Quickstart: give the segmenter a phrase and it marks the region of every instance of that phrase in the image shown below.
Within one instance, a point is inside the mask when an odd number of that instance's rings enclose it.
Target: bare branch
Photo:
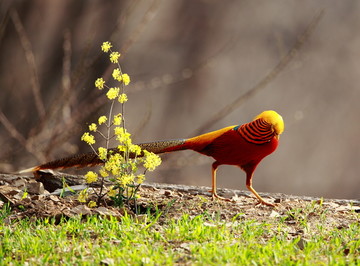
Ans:
[[[26,139],[24,137],[14,126],[7,118],[5,114],[0,110],[0,121],[11,136],[15,139],[21,144],[26,147],[27,143]]]
[[[13,138],[17,140],[28,152],[32,154],[39,160],[44,160],[45,158],[39,153],[35,152],[30,140],[25,139],[25,138],[15,127],[7,118],[5,114],[0,110],[0,121],[4,126],[5,128]]]
[[[122,46],[120,50],[122,53],[126,53],[127,51],[134,43],[139,37],[144,30],[149,24],[149,23],[154,17],[155,16],[159,6],[162,2],[159,0],[155,0],[146,12],[143,17],[141,21],[132,34],[125,42],[123,46]]]
[[[21,44],[24,50],[26,59],[30,69],[31,73],[31,85],[36,107],[41,120],[45,117],[45,109],[44,104],[41,97],[40,85],[39,83],[36,65],[32,47],[30,42],[28,38],[22,23],[16,10],[12,8],[10,11],[10,16],[12,21],[19,36]]]

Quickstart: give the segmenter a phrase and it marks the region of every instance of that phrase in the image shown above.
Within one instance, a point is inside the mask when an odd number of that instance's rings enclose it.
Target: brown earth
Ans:
[[[256,204],[257,200],[246,191],[223,189],[218,190],[219,195],[233,199],[232,201],[212,200],[207,187],[199,187],[163,184],[143,184],[139,191],[140,198],[136,200],[137,212],[135,208],[135,202],[131,202],[124,208],[115,208],[110,198],[105,198],[100,207],[90,208],[82,203],[78,202],[76,195],[68,195],[60,198],[61,185],[59,190],[51,193],[42,186],[53,191],[57,183],[62,185],[63,174],[41,176],[40,180],[45,178],[47,182],[42,183],[35,181],[30,177],[14,175],[0,174],[0,209],[7,201],[11,208],[11,214],[6,218],[6,222],[27,218],[33,219],[46,218],[55,218],[56,220],[81,215],[85,216],[94,215],[122,217],[124,210],[138,218],[143,217],[145,213],[163,212],[159,221],[172,218],[177,219],[185,213],[191,217],[203,214],[207,215],[210,219],[215,219],[227,222],[237,220],[253,220],[259,222],[275,223],[280,219],[288,225],[288,234],[295,236],[304,233],[301,224],[303,220],[312,228],[316,229],[316,226],[320,224],[329,228],[346,228],[352,223],[360,221],[360,200],[352,200],[324,199],[293,196],[281,194],[260,194],[269,201],[277,203],[275,208]],[[84,188],[82,176],[65,175],[67,183],[73,185],[75,190]],[[24,190],[28,193],[24,198]],[[51,183],[52,189],[48,188]]]

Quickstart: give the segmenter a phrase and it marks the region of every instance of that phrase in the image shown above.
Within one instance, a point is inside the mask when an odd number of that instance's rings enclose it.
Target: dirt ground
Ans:
[[[352,200],[321,199],[315,198],[293,196],[281,194],[272,194],[260,193],[265,199],[276,204],[275,208],[257,204],[257,199],[245,191],[222,189],[217,190],[219,195],[232,199],[232,201],[212,200],[207,187],[201,187],[161,184],[142,184],[139,193],[140,197],[136,201],[136,207],[134,201],[125,207],[126,211],[134,216],[141,217],[148,213],[162,212],[161,219],[177,219],[185,213],[192,217],[202,214],[208,215],[209,219],[215,219],[227,222],[245,219],[260,222],[278,222],[280,218],[287,224],[289,233],[295,235],[302,233],[300,225],[305,219],[308,225],[315,228],[319,223],[330,228],[346,228],[352,223],[360,221],[360,200]],[[57,219],[71,217],[80,215],[85,216],[94,215],[122,217],[125,208],[120,209],[113,206],[113,202],[109,198],[105,199],[101,206],[90,208],[77,200],[77,195],[71,194],[60,197],[61,188],[51,193],[44,188],[42,183],[33,180],[33,177],[0,174],[0,209],[7,201],[11,208],[11,214],[6,218],[6,222],[27,218],[33,219],[46,218],[53,218]],[[70,176],[65,180],[72,185],[75,190],[83,188],[81,176]],[[49,188],[49,184],[44,182],[45,188]],[[54,177],[45,177],[48,181]],[[56,186],[52,183],[52,191]],[[24,191],[28,192],[24,198]]]

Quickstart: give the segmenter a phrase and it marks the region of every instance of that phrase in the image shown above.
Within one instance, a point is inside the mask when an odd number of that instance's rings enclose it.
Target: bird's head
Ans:
[[[283,133],[284,129],[284,122],[282,116],[280,115],[276,112],[272,110],[268,110],[261,113],[257,116],[256,116],[254,120],[261,119],[262,119],[268,123],[272,125],[271,126],[276,136],[278,136]]]

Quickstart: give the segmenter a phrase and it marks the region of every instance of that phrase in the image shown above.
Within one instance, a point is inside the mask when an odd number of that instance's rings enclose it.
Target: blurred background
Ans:
[[[168,0],[164,1],[38,0],[29,1],[13,0],[1,0],[0,7],[0,172],[12,172],[57,158],[91,150],[80,139],[88,124],[107,112],[109,107],[104,96],[94,88],[94,80],[99,77],[109,78],[113,67],[105,54],[100,51],[101,42],[109,40],[122,53],[121,62],[124,71],[130,75],[131,83],[127,89],[129,97],[125,112],[127,127],[137,142],[189,137],[228,126],[245,123],[264,110],[271,109],[278,111],[284,118],[286,127],[278,151],[263,160],[255,173],[254,186],[257,191],[324,197],[360,199],[360,141],[359,105],[360,95],[360,1],[349,1],[229,1],[204,0],[192,1]],[[148,181],[211,186],[211,159],[187,150],[162,156],[164,162],[157,170],[148,175]],[[220,166],[218,173],[218,187],[245,189],[245,174],[234,166]]]

